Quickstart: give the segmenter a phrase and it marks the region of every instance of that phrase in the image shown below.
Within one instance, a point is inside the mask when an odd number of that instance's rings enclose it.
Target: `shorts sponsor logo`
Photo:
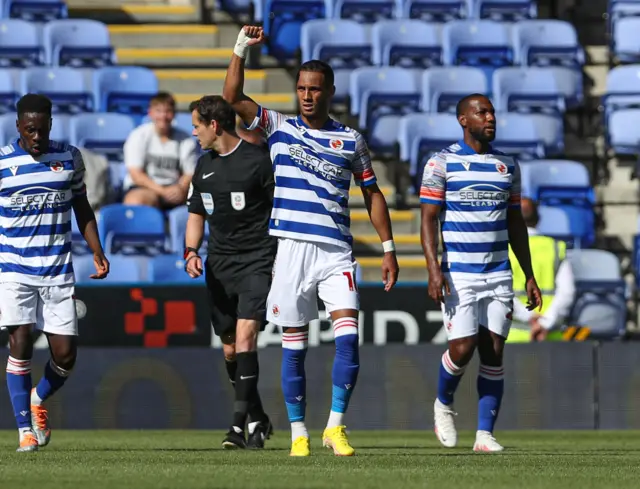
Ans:
[[[212,195],[208,193],[202,193],[201,196],[203,204],[204,207],[206,212],[210,215],[212,215],[214,211],[214,203]]]
[[[244,192],[231,192],[231,200],[232,206],[235,210],[240,211],[244,209],[246,205],[246,201]]]

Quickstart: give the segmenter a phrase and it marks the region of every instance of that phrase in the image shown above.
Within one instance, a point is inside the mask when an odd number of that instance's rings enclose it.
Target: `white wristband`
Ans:
[[[248,42],[252,39],[245,33],[244,29],[241,29],[238,36],[233,52],[240,58],[245,59],[249,48]]]
[[[385,253],[388,252],[393,252],[396,250],[395,245],[393,240],[389,240],[382,243],[383,250]]]

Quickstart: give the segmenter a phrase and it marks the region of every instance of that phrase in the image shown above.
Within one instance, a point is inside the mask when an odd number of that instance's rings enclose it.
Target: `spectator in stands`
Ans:
[[[125,194],[124,203],[130,205],[143,205],[157,207],[164,211],[184,204],[197,160],[197,146],[190,134],[172,125],[175,113],[175,100],[172,95],[166,92],[160,92],[150,100],[149,114],[150,122],[141,125],[130,134],[124,146],[124,158],[128,173],[124,183]]]
[[[528,230],[531,255],[534,274],[543,295],[542,311],[528,311],[526,307],[525,277],[511,249],[509,251],[510,259],[513,272],[513,286],[516,297],[514,301],[514,321],[507,342],[520,342],[554,340],[562,340],[560,328],[564,319],[568,316],[575,297],[575,286],[573,273],[570,262],[566,258],[566,244],[549,237],[539,235],[536,230],[539,218],[536,202],[528,198],[522,198],[521,208]]]

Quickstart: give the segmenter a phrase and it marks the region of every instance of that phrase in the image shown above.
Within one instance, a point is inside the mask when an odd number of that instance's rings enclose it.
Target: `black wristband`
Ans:
[[[186,247],[183,254],[183,259],[187,260],[186,259],[190,252],[194,252],[196,255],[197,257],[198,253],[198,249],[190,247]]]

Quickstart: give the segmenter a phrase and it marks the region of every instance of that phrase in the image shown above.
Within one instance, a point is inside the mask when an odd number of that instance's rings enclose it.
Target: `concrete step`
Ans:
[[[424,282],[428,280],[428,275],[425,258],[421,255],[413,256],[398,256],[398,262],[400,270],[399,277],[399,281],[406,282],[412,281]],[[382,256],[372,257],[359,257],[356,253],[355,257],[362,270],[362,278],[364,281],[377,282],[381,281],[381,270]]]
[[[364,198],[360,187],[354,185],[350,188],[349,197],[349,204],[352,209],[365,206]],[[389,199],[393,198],[394,192],[394,188],[390,185],[379,184],[379,187],[389,204]]]
[[[210,68],[214,67],[221,68],[228,66],[230,58],[233,52],[232,48],[202,48],[180,47],[165,48],[161,47],[133,48],[122,48],[115,49],[117,58],[119,64],[128,65],[137,65],[162,68],[171,66],[196,68],[197,67],[205,67]]]
[[[394,235],[413,234],[419,233],[419,214],[411,210],[406,211],[390,210],[390,214]],[[370,221],[369,215],[365,209],[355,209],[351,211],[351,231],[354,236],[368,235],[377,234],[373,226]]]
[[[284,113],[291,113],[295,111],[295,100],[293,95],[289,93],[250,93],[247,94],[259,104]],[[205,95],[212,94],[211,90],[206,92],[178,93],[174,94],[177,104],[177,111],[188,111],[188,107],[191,102]]]
[[[112,45],[117,49],[122,48],[156,48],[169,47],[210,48],[220,47],[219,36],[219,28],[214,25],[182,24],[113,24],[108,26]]]
[[[200,93],[221,94],[223,89],[226,74],[226,70],[216,69],[211,70],[195,69],[155,69],[154,71],[159,80],[161,88],[174,93]],[[268,70],[246,70],[245,75],[245,91],[249,93],[270,93],[293,92],[293,83],[285,69],[270,69]]]
[[[156,3],[144,4],[138,4],[128,3],[120,4],[116,1],[103,2],[99,5],[87,4],[82,0],[70,0],[68,4],[69,8],[69,17],[74,18],[85,18],[98,20],[109,24],[124,23],[152,23],[156,22],[177,23],[199,22],[200,15],[199,8],[192,4],[174,5]]]
[[[381,243],[378,234],[354,235],[354,252],[356,255],[360,254],[365,255],[379,255],[381,252]],[[396,250],[398,255],[414,254],[418,254],[422,252],[420,234],[398,234],[394,233],[394,241],[396,245]]]

